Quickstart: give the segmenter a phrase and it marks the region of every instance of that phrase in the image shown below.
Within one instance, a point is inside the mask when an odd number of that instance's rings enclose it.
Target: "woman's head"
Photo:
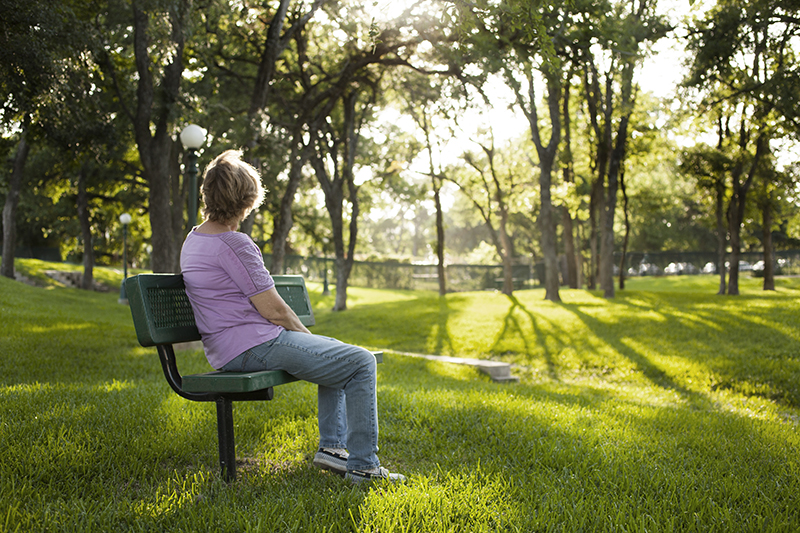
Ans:
[[[259,175],[253,167],[241,159],[241,152],[233,150],[228,150],[217,157],[206,167],[203,178],[202,192],[204,207],[203,212],[206,218],[211,221],[229,225],[239,222],[247,216],[251,210],[257,207],[263,202],[264,192]]]

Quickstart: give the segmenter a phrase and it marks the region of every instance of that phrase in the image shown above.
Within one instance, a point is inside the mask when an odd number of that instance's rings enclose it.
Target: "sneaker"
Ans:
[[[394,482],[403,482],[407,479],[402,474],[389,472],[386,468],[378,467],[378,468],[367,470],[357,470],[347,471],[345,478],[352,483],[355,484],[361,483],[366,481],[381,480],[386,480]]]
[[[344,476],[347,471],[346,466],[349,455],[347,451],[343,449],[325,448],[320,448],[314,457],[312,464],[317,467],[322,469],[331,471],[342,476]]]

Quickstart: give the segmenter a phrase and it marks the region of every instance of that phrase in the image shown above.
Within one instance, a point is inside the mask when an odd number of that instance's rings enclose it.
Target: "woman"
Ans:
[[[318,422],[320,437],[319,448],[313,460],[315,466],[336,472],[354,483],[375,479],[404,480],[404,476],[392,473],[381,467],[377,456],[378,436],[375,358],[369,351],[328,338],[311,334],[277,292],[270,274],[265,268],[260,250],[248,236],[236,231],[241,221],[262,202],[264,193],[256,169],[242,161],[237,151],[227,151],[211,162],[205,170],[202,191],[205,221],[190,232],[184,243],[181,254],[181,270],[208,361],[214,368],[227,371],[283,370],[300,379],[318,384]]]

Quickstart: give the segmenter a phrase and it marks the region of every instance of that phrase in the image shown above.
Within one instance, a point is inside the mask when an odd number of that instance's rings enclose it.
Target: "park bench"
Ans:
[[[236,469],[233,412],[233,401],[267,401],[273,399],[274,387],[298,380],[284,371],[232,372],[215,371],[182,376],[178,369],[174,345],[201,340],[201,335],[197,329],[191,305],[186,294],[182,276],[178,274],[140,274],[124,281],[139,344],[146,347],[156,347],[167,382],[176,393],[187,400],[216,403],[219,456],[222,475],[226,481],[236,480]],[[295,312],[305,326],[314,326],[315,320],[303,276],[273,276],[276,288],[281,296]],[[379,363],[382,359],[382,352],[374,352]]]

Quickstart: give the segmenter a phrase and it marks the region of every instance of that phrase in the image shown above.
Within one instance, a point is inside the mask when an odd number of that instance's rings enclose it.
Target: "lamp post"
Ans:
[[[132,219],[131,215],[127,213],[124,213],[118,218],[123,228],[123,262],[124,276],[122,281],[118,303],[127,305],[128,303],[125,286],[125,281],[127,277],[127,226],[131,223]]]
[[[328,278],[327,256],[324,256],[323,259],[324,268],[323,273],[323,291],[321,295],[326,296],[330,294]]]
[[[322,243],[323,263],[323,290],[322,295],[326,296],[330,294],[328,278],[328,272],[327,261],[328,261],[326,249],[329,241],[327,237],[323,237]]]
[[[198,205],[197,166],[197,150],[202,147],[206,139],[206,130],[199,126],[194,124],[190,124],[183,129],[180,135],[180,139],[183,146],[188,152],[188,164],[186,170],[189,180],[188,209],[188,227],[190,229],[196,225]]]

